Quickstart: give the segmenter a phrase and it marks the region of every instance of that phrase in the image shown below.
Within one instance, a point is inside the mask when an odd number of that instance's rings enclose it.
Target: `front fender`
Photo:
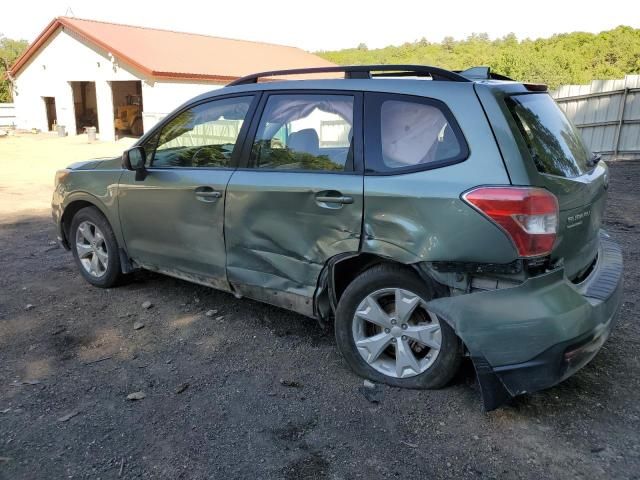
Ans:
[[[92,204],[102,212],[109,222],[120,246],[125,245],[120,226],[118,210],[118,183],[123,170],[83,170],[81,171],[73,171],[66,177],[64,182],[56,186],[53,203],[54,219],[58,208],[61,223],[70,206],[77,202],[86,202]]]

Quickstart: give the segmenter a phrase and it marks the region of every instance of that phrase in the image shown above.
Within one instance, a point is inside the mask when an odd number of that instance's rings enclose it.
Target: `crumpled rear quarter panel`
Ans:
[[[510,181],[491,129],[473,89],[450,89],[438,85],[437,89],[425,90],[424,95],[444,102],[449,107],[460,127],[470,150],[470,155],[461,163],[418,172],[395,175],[365,175],[364,184],[365,205],[363,251],[391,258],[404,263],[413,263],[423,261],[462,261],[492,263],[509,263],[517,258],[517,253],[512,243],[500,229],[461,200],[461,194],[473,187],[481,185],[509,185]],[[368,149],[375,148],[365,143],[365,166]]]

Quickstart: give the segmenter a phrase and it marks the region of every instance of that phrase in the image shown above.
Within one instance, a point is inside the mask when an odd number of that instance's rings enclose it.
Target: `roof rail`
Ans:
[[[455,72],[436,67],[420,65],[367,65],[353,66],[337,66],[293,69],[262,72],[249,75],[240,78],[226,85],[231,86],[257,83],[260,78],[289,75],[323,73],[338,72],[344,72],[344,79],[368,79],[381,76],[390,77],[402,77],[407,76],[430,77],[434,80],[438,80],[460,82],[470,82],[471,80]],[[371,72],[388,72],[383,74]]]

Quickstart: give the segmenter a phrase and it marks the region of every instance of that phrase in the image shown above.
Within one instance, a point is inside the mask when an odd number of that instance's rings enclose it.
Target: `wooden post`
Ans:
[[[626,104],[627,97],[629,89],[628,87],[625,87],[622,95],[620,111],[620,115],[618,123],[615,134],[614,145],[614,153],[613,158],[615,159],[618,155],[620,139],[621,131],[622,127],[624,123],[624,116]]]

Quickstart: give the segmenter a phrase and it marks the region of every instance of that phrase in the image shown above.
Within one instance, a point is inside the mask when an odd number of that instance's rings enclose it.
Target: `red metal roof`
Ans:
[[[218,81],[225,82],[259,71],[304,67],[327,66],[334,64],[317,56],[294,47],[202,35],[65,17],[59,17],[53,20],[12,66],[10,73],[15,76],[59,28],[67,29],[115,56],[118,61],[128,64],[149,76],[157,78]]]

